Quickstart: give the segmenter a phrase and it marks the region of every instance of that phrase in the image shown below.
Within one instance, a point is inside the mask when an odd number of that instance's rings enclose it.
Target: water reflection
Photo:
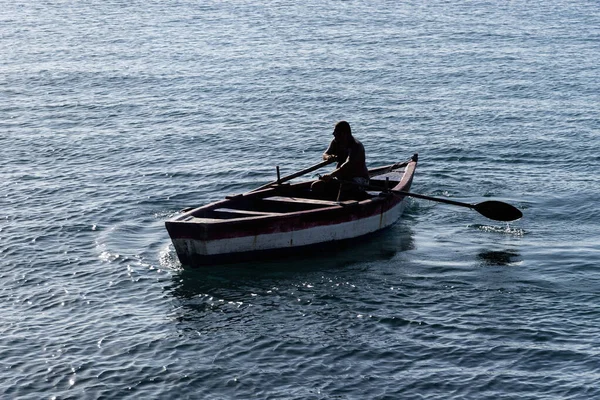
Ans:
[[[414,248],[413,231],[403,226],[395,226],[388,230],[374,235],[361,242],[353,242],[324,251],[268,261],[260,261],[226,265],[218,265],[193,269],[185,268],[173,273],[170,285],[164,288],[174,299],[171,317],[179,326],[181,332],[205,333],[223,329],[242,329],[239,325],[239,319],[250,320],[272,314],[301,315],[309,310],[325,307],[340,296],[344,298],[350,292],[363,285],[371,270],[388,264],[397,254]]]
[[[507,266],[514,265],[522,261],[521,255],[517,252],[512,250],[498,251],[491,251],[487,250],[479,253],[477,258],[486,266]]]

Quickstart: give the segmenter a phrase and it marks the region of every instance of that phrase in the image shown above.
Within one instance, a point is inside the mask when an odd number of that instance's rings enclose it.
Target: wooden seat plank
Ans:
[[[219,208],[214,210],[216,212],[223,212],[232,214],[236,214],[241,216],[245,215],[246,216],[259,216],[278,215],[282,215],[282,213],[276,212],[266,212],[258,211],[244,210],[229,208]]]
[[[276,196],[264,198],[264,200],[287,203],[319,205],[327,206],[348,205],[359,203],[355,200],[342,201],[341,202],[325,200],[314,199],[294,197]]]

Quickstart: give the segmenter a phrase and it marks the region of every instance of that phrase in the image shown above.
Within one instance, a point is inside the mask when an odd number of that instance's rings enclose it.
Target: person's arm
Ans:
[[[336,152],[337,146],[337,142],[333,139],[326,150],[323,154],[322,158],[326,161],[337,157],[337,150]]]

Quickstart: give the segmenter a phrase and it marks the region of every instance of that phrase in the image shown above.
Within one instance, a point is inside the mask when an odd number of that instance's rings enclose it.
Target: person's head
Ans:
[[[350,125],[347,121],[339,121],[335,126],[333,134],[336,140],[337,141],[343,144],[348,143],[352,137]]]

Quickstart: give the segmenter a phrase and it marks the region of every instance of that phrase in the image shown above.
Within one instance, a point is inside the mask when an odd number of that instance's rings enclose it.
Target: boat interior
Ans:
[[[392,174],[384,174],[372,177],[369,184],[369,190],[350,190],[334,193],[316,193],[310,190],[310,182],[306,182],[294,184],[281,184],[265,190],[227,197],[229,201],[224,204],[205,207],[195,210],[190,217],[204,219],[223,220],[281,215],[294,212],[314,210],[334,206],[351,206],[361,201],[379,197],[386,192],[386,190],[399,184],[399,176],[397,172]],[[390,176],[396,179],[390,179]]]

